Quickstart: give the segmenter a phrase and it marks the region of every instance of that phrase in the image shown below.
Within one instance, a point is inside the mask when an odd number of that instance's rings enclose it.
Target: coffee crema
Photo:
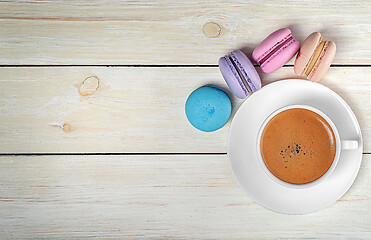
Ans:
[[[279,179],[285,182],[293,184],[303,184],[312,182],[318,179],[326,173],[331,166],[334,160],[336,152],[336,142],[334,133],[328,122],[320,115],[312,111],[301,108],[294,108],[280,112],[269,121],[262,132],[260,144],[260,149],[262,158],[266,166],[271,173]]]

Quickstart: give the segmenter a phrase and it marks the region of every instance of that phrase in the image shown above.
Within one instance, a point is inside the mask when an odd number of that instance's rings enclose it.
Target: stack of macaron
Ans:
[[[298,53],[295,61],[294,68],[295,73],[304,77],[309,80],[316,82],[320,80],[328,70],[335,55],[336,49],[335,43],[331,41],[323,41],[320,32],[315,32],[308,36],[301,46],[299,42],[292,35],[291,31],[287,27],[276,31],[271,34],[260,43],[254,50],[252,54],[252,58],[260,67],[264,73],[270,73],[276,71],[288,62]],[[189,95],[185,108],[187,118],[192,125],[199,130],[208,132],[217,130],[226,124],[231,114],[231,101],[228,95],[224,90],[210,85],[207,85],[197,89]],[[242,51],[236,50],[219,59],[219,67],[222,75],[230,89],[236,97],[243,99],[261,88],[261,80],[254,66],[248,57]]]

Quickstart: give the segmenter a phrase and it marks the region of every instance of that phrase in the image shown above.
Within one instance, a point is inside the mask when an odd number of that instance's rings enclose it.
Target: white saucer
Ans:
[[[343,99],[330,89],[320,84],[298,79],[278,81],[270,84],[248,97],[238,110],[233,119],[229,130],[228,153],[232,170],[238,182],[251,198],[264,207],[277,212],[289,214],[303,214],[318,211],[337,201],[350,187],[357,176],[361,163],[363,146],[361,132],[357,119],[350,108]],[[310,188],[302,189],[288,188],[276,182],[267,175],[261,167],[257,157],[256,141],[259,129],[266,117],[276,110],[287,105],[306,105],[314,107],[326,114],[337,127],[341,140],[359,140],[359,148],[352,150],[342,150],[338,164],[331,175],[322,182]]]

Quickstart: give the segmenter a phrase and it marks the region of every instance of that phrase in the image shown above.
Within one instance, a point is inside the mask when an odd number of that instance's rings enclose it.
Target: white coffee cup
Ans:
[[[339,160],[340,155],[342,150],[357,149],[359,144],[357,140],[341,140],[337,128],[328,116],[319,110],[313,107],[304,105],[290,105],[279,109],[275,111],[267,117],[261,126],[258,134],[257,143],[257,153],[259,162],[265,173],[275,181],[280,184],[287,187],[292,188],[298,188],[296,189],[304,188],[313,187],[321,182],[330,175],[331,175],[337,164]],[[316,180],[308,183],[302,184],[294,184],[285,182],[281,180],[272,174],[266,166],[261,155],[260,143],[262,134],[268,122],[275,116],[283,111],[291,109],[296,109],[294,108],[305,109],[309,110],[318,114],[325,119],[332,129],[335,136],[336,146],[336,151],[334,159],[330,167],[325,174]]]

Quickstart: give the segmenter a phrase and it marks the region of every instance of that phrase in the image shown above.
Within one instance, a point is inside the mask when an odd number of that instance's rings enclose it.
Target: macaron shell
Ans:
[[[255,68],[249,59],[243,52],[239,50],[234,50],[230,55],[233,60],[235,60],[236,65],[244,76],[252,92],[254,92],[260,89],[261,87],[261,81],[259,76]]]
[[[260,66],[263,72],[268,73],[269,73],[273,72],[277,70],[292,59],[298,51],[300,47],[300,45],[299,41],[293,39],[285,45],[275,53],[269,58]]]
[[[282,28],[272,33],[259,44],[254,50],[252,54],[252,58],[257,62],[266,55],[276,46],[280,43],[280,41],[291,33],[290,29],[286,28]]]
[[[305,70],[311,59],[318,45],[321,40],[321,34],[318,32],[314,32],[307,37],[301,47],[294,64],[294,72],[299,75],[304,75]]]
[[[237,72],[229,58],[226,55],[225,57],[221,57],[219,60],[219,68],[227,84],[230,89],[237,97],[242,99],[246,98],[249,93],[247,89],[245,87]]]
[[[214,131],[222,127],[227,123],[229,119],[231,114],[232,106],[231,101],[227,93],[223,90],[217,87],[209,85],[206,85],[195,90],[191,93],[187,99],[185,106],[185,110],[186,116],[191,125],[198,129],[202,131],[209,132]]]
[[[307,78],[313,82],[318,82],[326,73],[330,67],[331,64],[334,58],[336,51],[336,44],[329,40],[327,46],[325,46],[323,54],[317,61],[318,61]]]

